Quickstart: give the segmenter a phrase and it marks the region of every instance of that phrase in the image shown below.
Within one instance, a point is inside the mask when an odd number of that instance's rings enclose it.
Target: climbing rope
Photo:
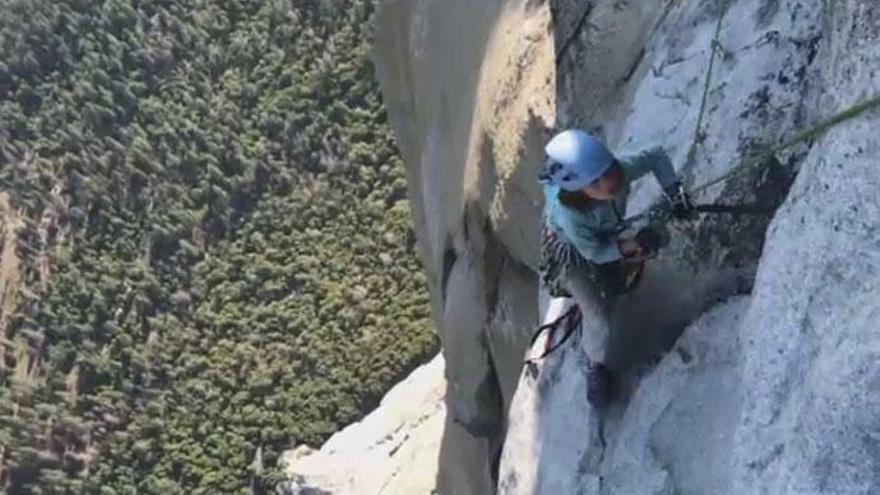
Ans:
[[[688,192],[692,197],[713,186],[732,178],[743,174],[759,166],[774,162],[773,158],[778,154],[798,144],[816,139],[837,125],[856,118],[873,109],[880,107],[880,94],[853,105],[821,121],[817,124],[797,134],[781,144],[766,151],[744,159],[724,174],[698,186],[691,188]],[[691,166],[695,161],[697,148],[703,140],[702,130],[716,59],[721,46],[720,38],[724,20],[728,13],[732,1],[724,0],[711,42],[709,63],[707,69],[694,135],[685,160],[685,167]],[[709,213],[757,214],[768,212],[757,205],[698,205],[693,209],[698,212]],[[660,217],[669,217],[668,204],[660,203],[641,213],[625,219],[623,225],[627,228],[644,219],[656,219]]]
[[[711,85],[712,77],[718,50],[720,46],[720,37],[722,26],[730,5],[730,0],[725,0],[715,28],[714,35],[710,47],[710,58],[704,83],[703,91],[692,143],[688,151],[685,162],[685,167],[688,167],[694,163],[698,144],[703,141],[701,131]]]
[[[700,185],[690,188],[689,195],[695,196],[711,187],[761,166],[776,162],[773,158],[783,151],[802,143],[815,140],[839,124],[852,120],[880,107],[880,95],[876,95],[846,108],[785,140],[780,144],[765,151],[744,159],[725,173]],[[711,43],[710,57],[693,139],[686,157],[685,166],[693,165],[698,147],[703,140],[702,130],[716,59],[721,46],[720,39],[723,22],[729,10],[731,0],[724,0]],[[532,363],[545,357],[560,347],[581,327],[582,315],[578,306],[574,304],[568,311],[552,322],[541,326],[534,335],[530,345],[530,349],[544,331],[548,332],[543,353],[536,358],[529,358],[525,363]],[[552,232],[546,232],[544,242],[544,249],[546,266],[542,266],[547,286],[556,288],[562,267],[569,263],[576,264],[576,251],[560,242]],[[624,219],[619,226],[620,231],[632,228],[639,223],[665,223],[673,213],[669,201],[661,201],[642,212]],[[768,214],[773,212],[765,207],[757,205],[718,205],[699,204],[692,207],[694,211],[700,213]],[[560,54],[564,53],[590,12],[588,7],[576,26],[575,31],[564,44]],[[563,324],[565,329],[562,337],[554,346],[553,338],[556,331]]]
[[[842,123],[856,118],[871,110],[880,108],[880,96],[875,96],[845,109],[809,128],[798,133],[781,144],[766,151],[745,159],[738,165],[733,167],[726,173],[691,189],[688,194],[694,196],[715,185],[769,163],[775,163],[771,159],[781,152],[801,143],[816,139],[834,127]],[[623,230],[631,228],[636,224],[662,222],[669,218],[671,207],[668,201],[660,201],[642,212],[629,217],[623,220],[619,228]],[[756,205],[695,205],[694,210],[698,212],[711,213],[756,214],[769,213],[771,212]]]
[[[770,158],[774,157],[779,153],[801,143],[816,139],[834,127],[842,123],[856,118],[871,110],[880,107],[880,95],[864,100],[841,111],[805,130],[800,132],[785,142],[767,151],[745,159],[737,166],[732,168],[729,172],[696,187],[690,190],[691,194],[696,194],[726,180],[740,175],[757,166],[771,162]]]
[[[574,304],[564,313],[552,322],[540,326],[532,338],[530,344],[529,348],[532,348],[542,333],[547,332],[547,336],[545,342],[545,347],[541,355],[525,360],[528,365],[544,358],[563,345],[576,331],[580,329],[582,321],[582,313],[579,306]],[[559,327],[564,329],[563,335],[556,344],[553,344],[554,336]]]
[[[779,153],[797,144],[817,138],[838,124],[857,117],[872,109],[880,107],[880,94],[854,105],[830,117],[810,128],[801,132],[782,144],[765,152],[748,158],[725,174],[689,190],[690,194],[695,195],[711,187],[728,179],[739,175],[758,165],[767,163]],[[731,4],[731,0],[724,0],[720,14],[716,24],[714,35],[711,41],[710,56],[693,139],[685,160],[686,167],[694,163],[698,145],[702,142],[702,128],[716,60],[719,49],[722,45],[720,41],[722,26]]]

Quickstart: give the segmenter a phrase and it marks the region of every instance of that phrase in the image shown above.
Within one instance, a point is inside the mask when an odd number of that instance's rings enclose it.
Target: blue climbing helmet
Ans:
[[[546,146],[547,161],[539,177],[540,182],[556,185],[567,191],[578,191],[599,179],[611,166],[615,162],[615,158],[605,145],[596,138],[580,130],[570,129],[559,133],[550,140]]]

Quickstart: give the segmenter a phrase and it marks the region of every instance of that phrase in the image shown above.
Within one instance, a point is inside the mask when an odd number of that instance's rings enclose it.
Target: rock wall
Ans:
[[[419,368],[386,395],[377,409],[360,421],[338,432],[316,451],[304,446],[285,452],[280,462],[282,470],[290,481],[282,484],[278,492],[285,495],[430,495],[434,490],[437,473],[437,461],[446,413],[443,399],[445,394],[444,365],[442,357],[438,356],[429,363]]]
[[[880,7],[874,0],[554,1],[385,0],[381,8],[377,61],[384,94],[408,166],[419,248],[431,281],[435,314],[447,362],[447,419],[440,456],[438,491],[445,494],[526,493],[690,494],[873,493],[880,491],[880,418],[877,405],[880,298],[880,155],[876,138],[880,115],[875,111],[837,126],[824,135],[776,154],[749,173],[700,191],[699,202],[758,202],[777,213],[754,217],[709,216],[674,228],[675,242],[652,266],[639,290],[620,303],[612,318],[616,334],[613,365],[617,373],[615,405],[599,415],[586,403],[584,354],[577,339],[539,366],[520,372],[525,345],[538,319],[555,316],[537,289],[536,269],[541,199],[534,176],[542,161],[542,146],[554,128],[577,126],[600,134],[620,154],[658,143],[666,148],[689,186],[699,186],[847,106],[880,93]],[[658,197],[657,185],[645,179],[633,191],[629,209],[637,213]],[[714,45],[718,55],[703,106],[706,71]],[[694,133],[701,109],[705,109],[700,132]]]
[[[490,493],[504,430],[504,412],[512,397],[529,332],[538,317],[537,301],[538,226],[541,201],[540,191],[534,179],[534,164],[542,161],[540,146],[554,120],[554,86],[553,37],[547,6],[523,1],[490,0],[475,2],[469,0],[427,1],[390,0],[381,3],[377,39],[377,63],[388,110],[409,168],[410,192],[419,248],[432,288],[434,311],[446,362],[448,417],[442,445],[438,490],[442,493]]]

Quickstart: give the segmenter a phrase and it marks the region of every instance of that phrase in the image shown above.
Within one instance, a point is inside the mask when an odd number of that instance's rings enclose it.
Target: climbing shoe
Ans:
[[[612,376],[610,370],[603,363],[591,363],[587,377],[587,399],[592,406],[597,409],[602,409],[610,403],[612,387]]]

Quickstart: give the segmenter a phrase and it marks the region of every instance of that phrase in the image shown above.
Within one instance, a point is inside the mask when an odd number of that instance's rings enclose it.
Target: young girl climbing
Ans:
[[[606,308],[615,297],[631,289],[637,280],[644,262],[655,256],[664,243],[664,235],[655,228],[647,228],[637,232],[628,231],[625,219],[630,184],[651,171],[672,203],[673,217],[686,218],[690,213],[689,201],[667,154],[662,148],[655,147],[634,155],[615,157],[598,138],[579,130],[566,130],[553,137],[546,146],[547,161],[539,177],[544,186],[545,206],[544,244],[542,265],[543,279],[553,295],[575,295],[577,299],[589,298]],[[594,405],[600,406],[609,400],[610,392],[610,374],[604,364],[607,330],[598,329],[587,347],[591,365],[588,396]],[[607,327],[604,322],[598,326]]]

